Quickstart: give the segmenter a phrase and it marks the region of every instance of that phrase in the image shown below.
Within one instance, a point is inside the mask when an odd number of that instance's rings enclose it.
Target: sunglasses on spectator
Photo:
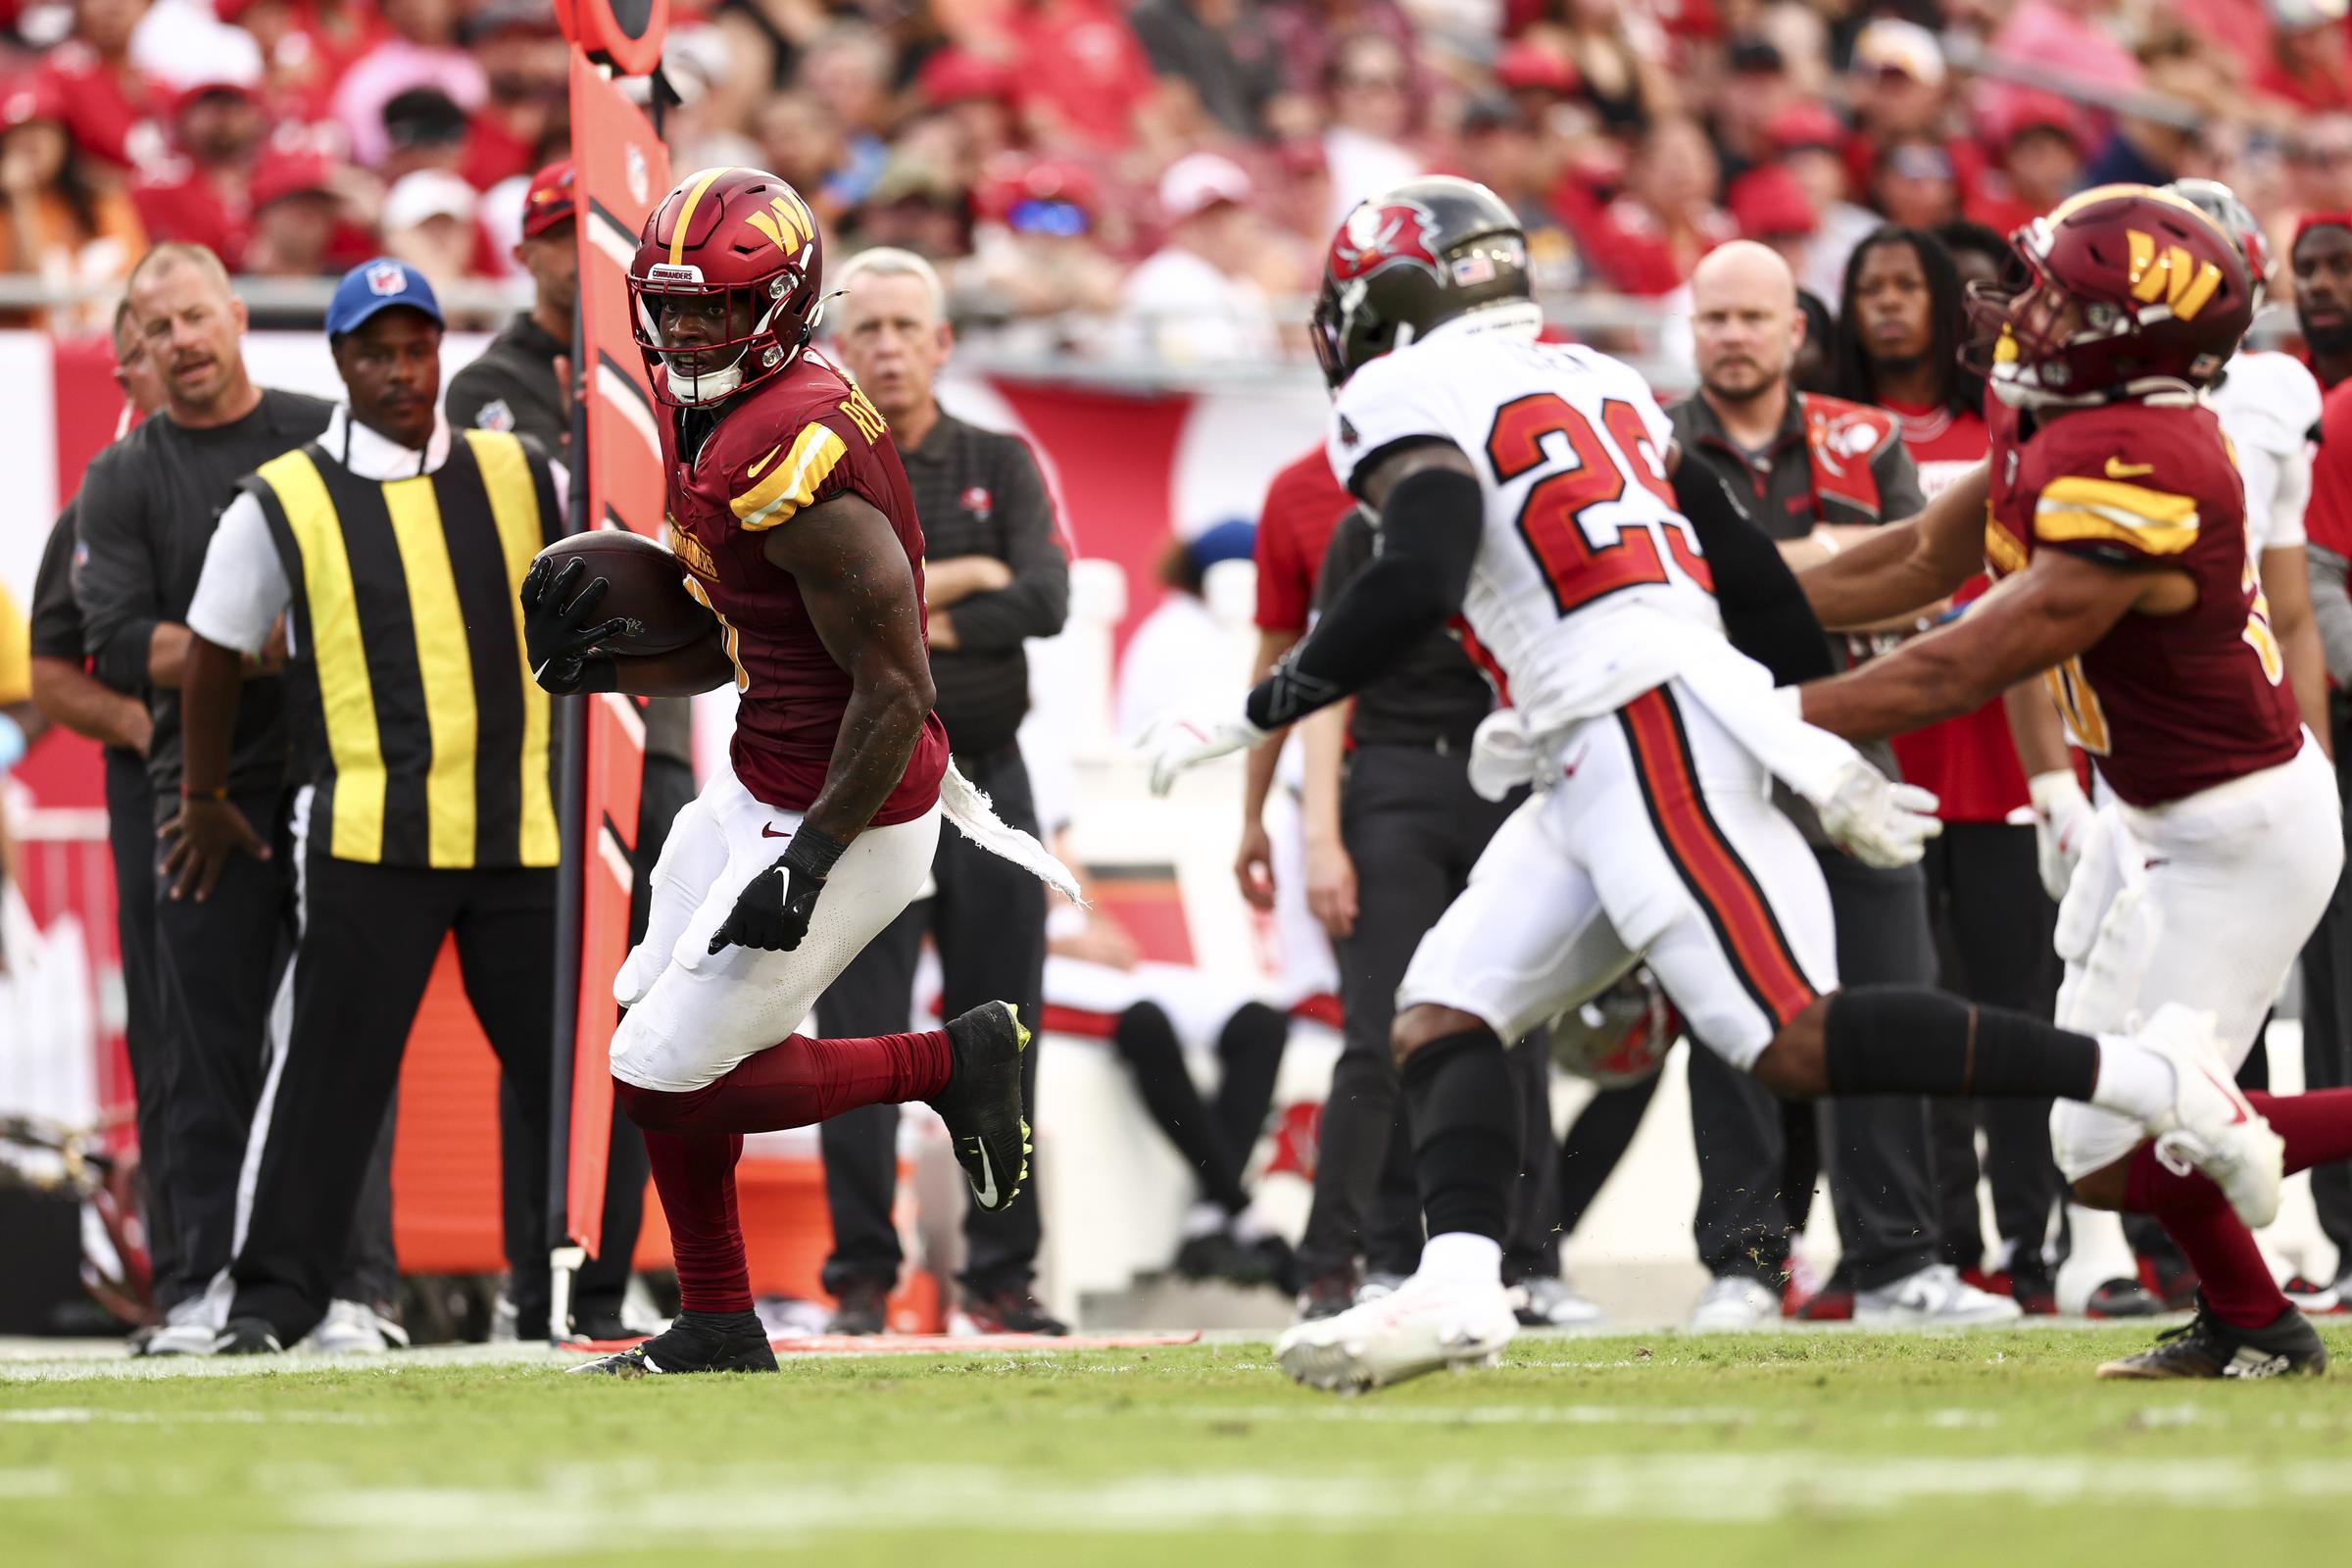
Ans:
[[[1007,223],[1015,233],[1075,237],[1087,233],[1091,226],[1087,214],[1076,205],[1065,201],[1039,199],[1027,199],[1014,204],[1007,215]]]

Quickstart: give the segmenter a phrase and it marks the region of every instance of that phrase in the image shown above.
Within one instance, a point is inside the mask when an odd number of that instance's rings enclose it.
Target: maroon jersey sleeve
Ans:
[[[886,425],[859,390],[844,384],[836,397],[828,397],[829,385],[788,412],[785,418],[735,441],[724,455],[728,507],[741,529],[756,533],[784,524],[802,509],[854,490],[883,506],[888,486],[873,473]]]
[[[2216,423],[2204,411],[2125,405],[2062,416],[2050,422],[2029,449],[2034,494],[2031,524],[2034,547],[2057,549],[2122,566],[2183,566],[2188,557],[2214,556],[2234,567],[2245,554],[2242,487]]]

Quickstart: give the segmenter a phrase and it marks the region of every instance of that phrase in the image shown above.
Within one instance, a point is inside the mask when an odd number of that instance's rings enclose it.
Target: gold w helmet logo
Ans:
[[[2216,293],[2224,279],[2223,270],[2212,261],[2199,262],[2185,247],[2175,243],[2160,248],[2155,238],[2142,230],[2128,230],[2130,286],[2132,297],[2145,304],[2166,303],[2177,319],[2192,320]]]
[[[764,235],[789,258],[798,258],[815,233],[814,220],[795,196],[779,195],[771,199],[766,210],[750,212],[745,220]]]

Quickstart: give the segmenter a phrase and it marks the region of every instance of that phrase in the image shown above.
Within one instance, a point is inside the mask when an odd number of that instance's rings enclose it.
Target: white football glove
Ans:
[[[2082,854],[2097,812],[2070,767],[2037,774],[2029,783],[2040,881],[2053,903],[2063,900]]]
[[[1153,796],[1166,796],[1180,772],[1217,757],[1257,746],[1269,736],[1249,720],[1237,706],[1188,705],[1162,713],[1150,722],[1138,740],[1138,749],[1150,755],[1150,786]]]
[[[1942,824],[1934,814],[1940,801],[1925,788],[1889,781],[1867,760],[1857,758],[1838,772],[1834,789],[1826,799],[1814,803],[1825,831],[1838,846],[1872,867],[1892,868],[1915,863],[1923,857],[1926,841],[1940,834]]]

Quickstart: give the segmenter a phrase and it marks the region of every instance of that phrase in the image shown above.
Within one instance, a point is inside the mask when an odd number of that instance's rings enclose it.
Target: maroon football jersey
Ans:
[[[924,541],[905,474],[882,418],[844,374],[811,351],[805,351],[792,368],[758,385],[729,407],[696,452],[679,451],[680,427],[694,416],[673,411],[660,423],[670,479],[670,544],[688,569],[687,589],[718,615],[741,701],[730,754],[738,776],[755,798],[785,810],[803,811],[814,801],[825,779],[852,683],[809,620],[796,580],[762,554],[767,531],[789,526],[799,510],[849,492],[864,498],[888,518],[910,562],[920,612]],[[928,716],[905,776],[871,820],[886,826],[919,817],[935,804],[950,753],[944,726],[935,712]]]
[[[2196,580],[2197,603],[2179,615],[2127,614],[2090,649],[2045,676],[2071,731],[2121,799],[2135,806],[2155,807],[2293,759],[2301,746],[2301,723],[2245,544],[2242,486],[2218,420],[2208,409],[2129,403],[2045,417],[2026,435],[2020,412],[1988,401],[1992,445],[1985,558],[1995,579],[2023,569],[2036,550],[2059,549],[2124,567],[2178,569]]]

